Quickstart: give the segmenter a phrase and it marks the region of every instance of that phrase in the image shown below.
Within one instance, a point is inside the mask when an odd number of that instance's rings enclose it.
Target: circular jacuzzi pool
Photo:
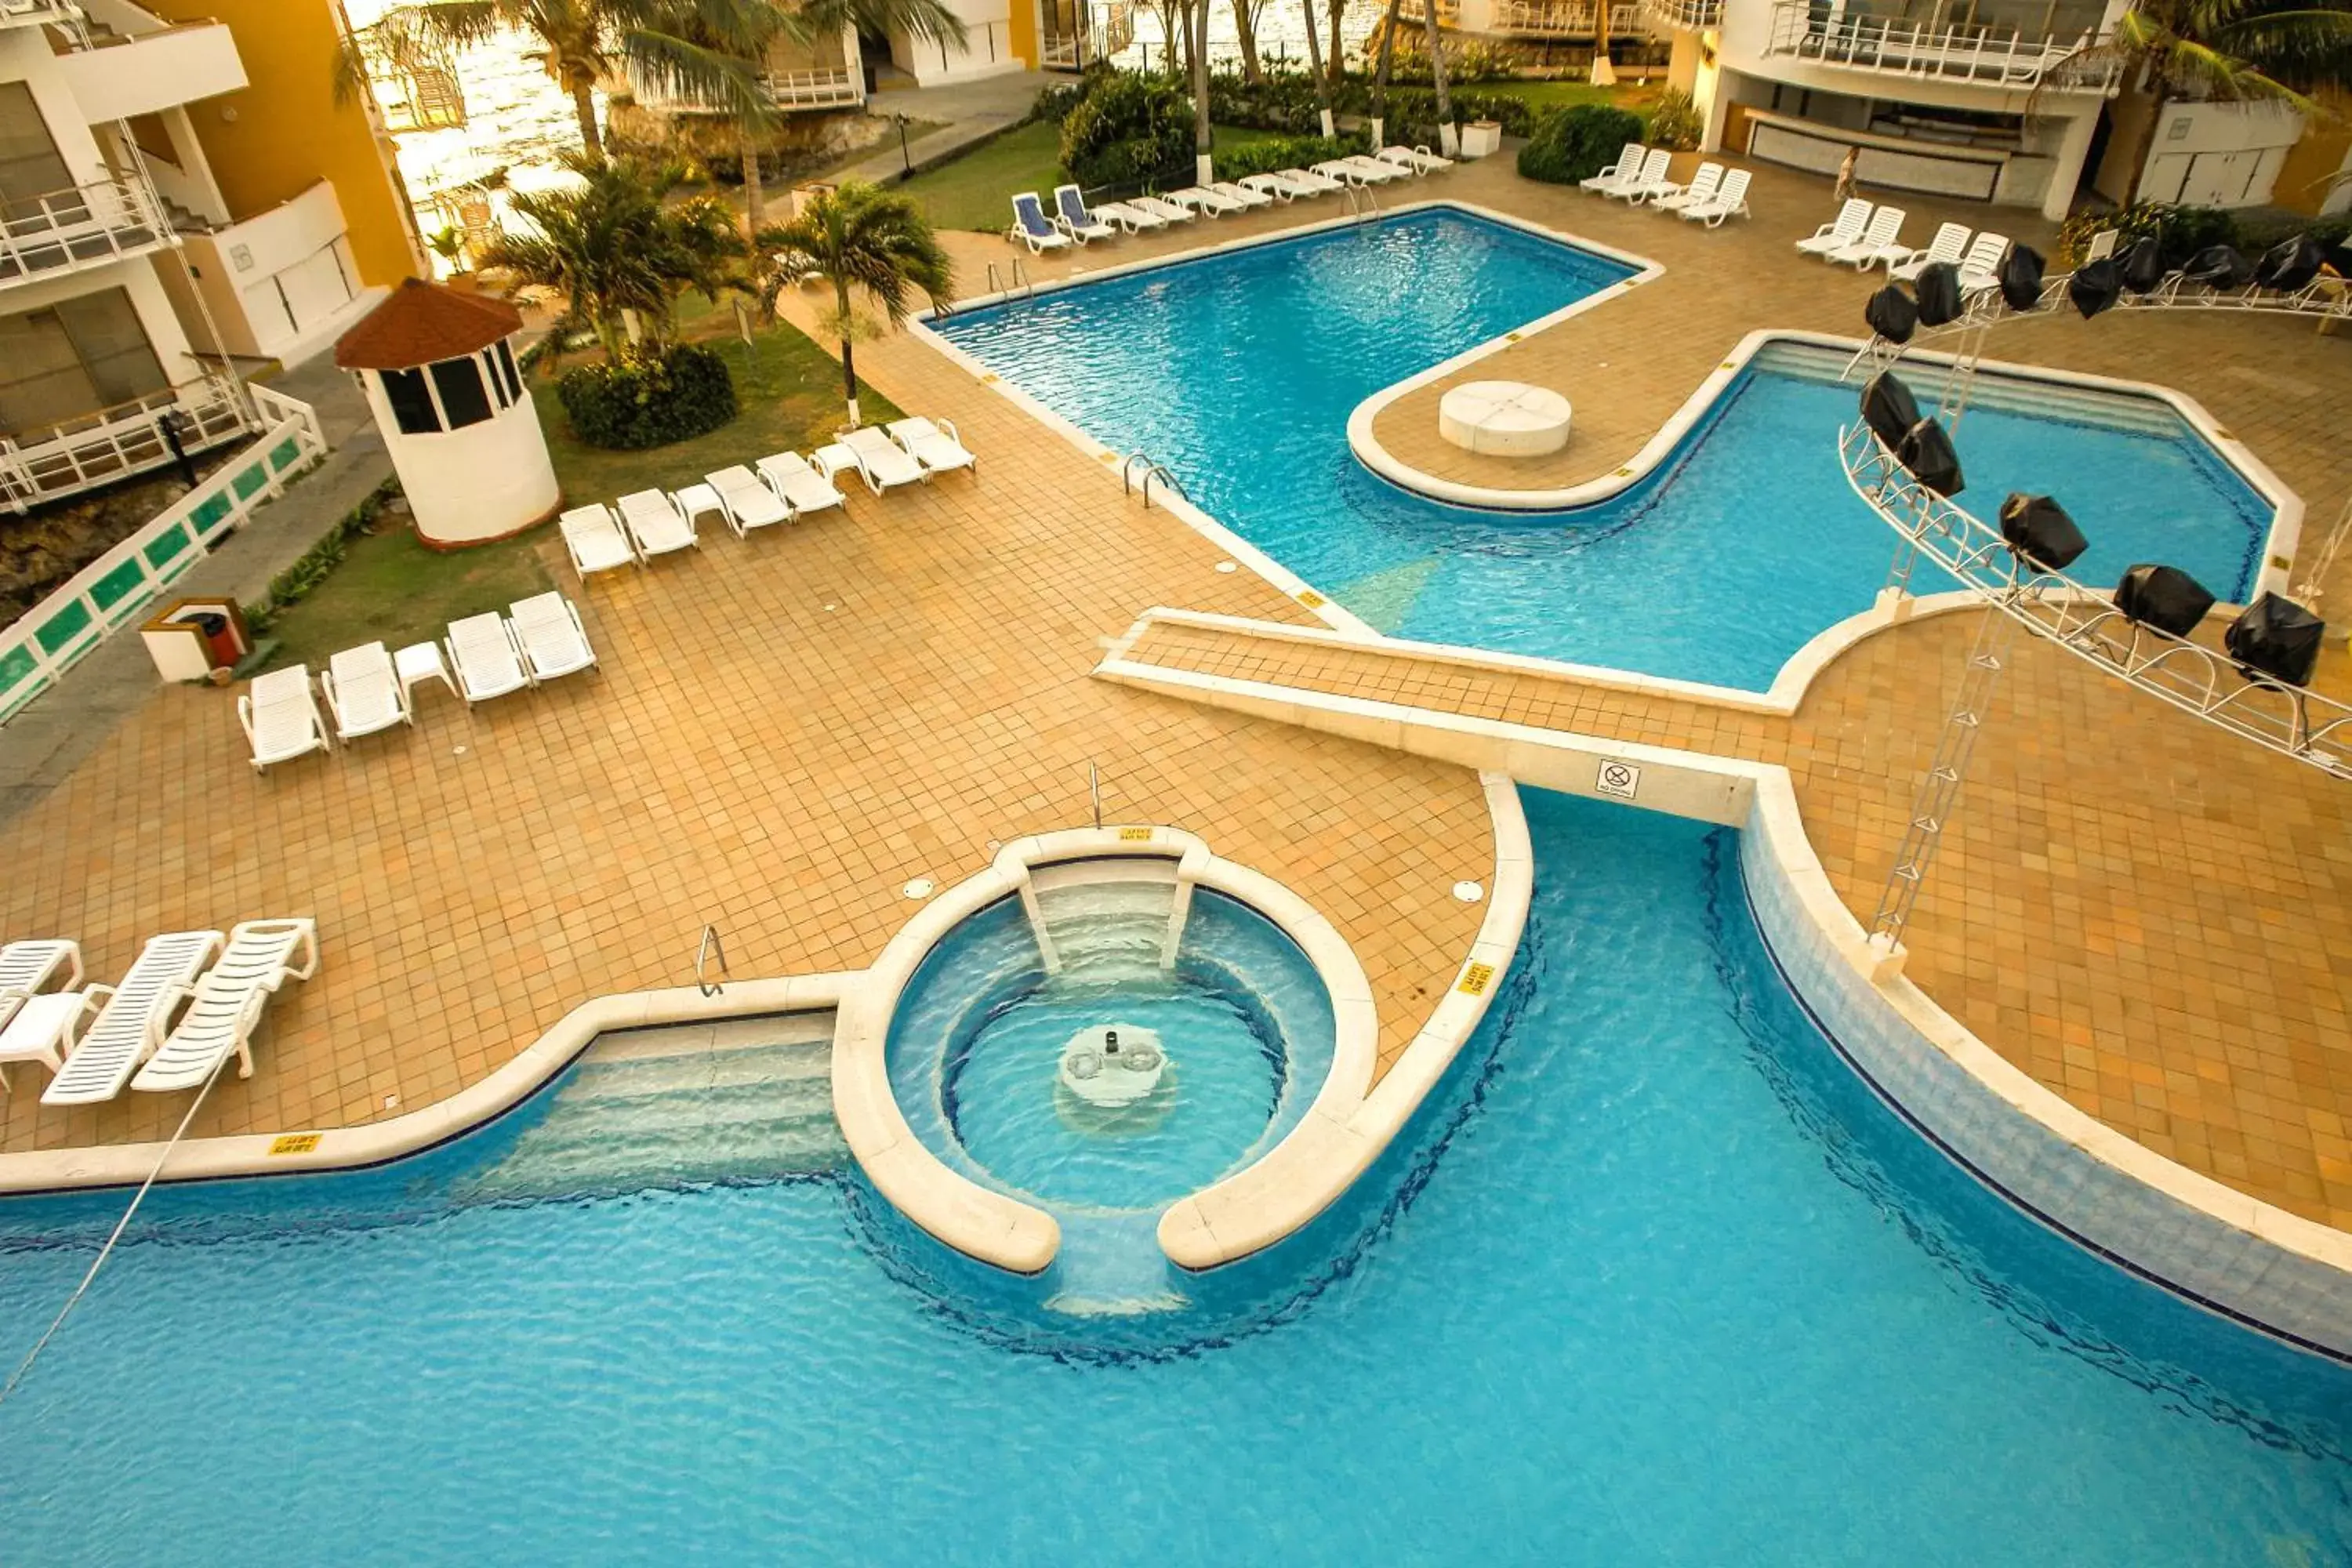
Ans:
[[[1039,879],[1035,921],[1019,897],[1002,899],[954,925],[918,966],[893,1012],[886,1048],[892,1093],[915,1136],[943,1163],[974,1181],[1062,1216],[1159,1211],[1262,1157],[1299,1122],[1330,1071],[1336,1037],[1332,1003],[1320,973],[1284,931],[1244,903],[1202,888],[1179,899],[1172,862],[1158,861],[1151,875],[1094,880],[1080,868]]]

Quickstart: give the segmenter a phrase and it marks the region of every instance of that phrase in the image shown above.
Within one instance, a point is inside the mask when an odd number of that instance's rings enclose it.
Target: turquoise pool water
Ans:
[[[1202,507],[1377,628],[1397,635],[1760,689],[1814,633],[1867,606],[1886,575],[1895,538],[1850,491],[1835,454],[1838,426],[1854,418],[1855,391],[1832,383],[1843,356],[1771,351],[1742,376],[1656,473],[1617,499],[1568,513],[1506,514],[1444,506],[1402,492],[1363,469],[1345,440],[1348,415],[1372,392],[1622,279],[1630,268],[1455,209],[1438,208],[1111,279],[934,322],[946,338],[1109,447],[1145,449],[1170,467]],[[1989,518],[2011,489],[2056,494],[2092,542],[2075,574],[2104,585],[2143,559],[2179,564],[2225,597],[2247,596],[2272,514],[2260,497],[2167,406],[2143,398],[2052,394],[1987,377],[1956,438],[1969,483],[1961,501]],[[1623,367],[1597,367],[1570,393],[1591,400]],[[1942,590],[1929,565],[1915,587]]]
[[[500,1173],[559,1121],[574,1081],[463,1143],[370,1173],[163,1191],[0,1421],[5,1560],[37,1564],[266,1562],[1388,1563],[2301,1565],[2352,1562],[2352,1373],[2203,1314],[2055,1238],[1975,1184],[1875,1102],[1790,1003],[1745,911],[1731,836],[1637,812],[1529,794],[1538,868],[1532,925],[1497,1007],[1403,1138],[1338,1210],[1276,1252],[1203,1278],[1183,1310],[1092,1321],[1045,1310],[1039,1286],[984,1273],[911,1235],[842,1160],[779,1131],[743,1144],[738,1179],[599,1178],[528,1199]],[[121,1200],[109,1194],[0,1205],[0,1353],[13,1364],[78,1277]]]

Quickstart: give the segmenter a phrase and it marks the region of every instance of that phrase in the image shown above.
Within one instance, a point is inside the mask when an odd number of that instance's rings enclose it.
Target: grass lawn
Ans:
[[[648,487],[677,489],[714,469],[790,447],[805,452],[829,439],[845,418],[839,363],[798,330],[781,321],[747,346],[738,335],[715,335],[731,325],[731,311],[701,311],[685,334],[709,342],[729,359],[740,410],[730,424],[694,440],[642,451],[616,452],[585,447],[572,437],[549,374],[534,374],[530,384],[567,505],[604,500]],[[320,668],[334,651],[379,639],[394,647],[438,637],[450,620],[506,605],[552,585],[537,552],[554,531],[551,522],[514,539],[453,552],[429,551],[404,527],[351,541],[344,561],[309,596],[281,613],[268,634],[280,642],[272,665],[303,661]],[[867,424],[900,416],[900,411],[870,388],[861,386],[861,413]],[[568,573],[559,585],[573,592]]]
[[[1022,126],[945,164],[919,174],[900,188],[917,199],[934,226],[992,233],[1003,231],[1011,222],[1010,197],[1024,191],[1036,191],[1051,209],[1051,189],[1067,179],[1058,164],[1059,128],[1042,122]],[[1214,146],[1226,150],[1276,137],[1282,133],[1224,126],[1213,127]]]
[[[1596,87],[1588,82],[1570,80],[1500,80],[1465,85],[1463,90],[1517,98],[1538,110],[1591,103],[1605,103],[1641,113],[1653,105],[1664,87],[1631,82],[1606,88]]]

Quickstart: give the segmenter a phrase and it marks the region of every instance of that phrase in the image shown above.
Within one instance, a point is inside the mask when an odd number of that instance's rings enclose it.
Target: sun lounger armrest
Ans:
[[[149,1011],[145,1023],[145,1053],[151,1055],[162,1047],[171,1032],[169,1021],[183,1005],[194,999],[195,994],[194,986],[184,984],[175,984],[157,992],[155,1005]]]
[[[959,445],[962,445],[958,428],[951,419],[942,416],[932,418],[933,425]]]
[[[240,693],[236,700],[236,708],[240,725],[250,745],[254,740],[253,706],[249,695]]]

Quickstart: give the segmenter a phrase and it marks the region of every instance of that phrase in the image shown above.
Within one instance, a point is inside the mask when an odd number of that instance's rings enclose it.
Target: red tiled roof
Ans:
[[[412,278],[336,342],[335,363],[344,369],[405,369],[467,355],[490,346],[519,329],[522,320],[514,307],[503,301],[459,291]]]

